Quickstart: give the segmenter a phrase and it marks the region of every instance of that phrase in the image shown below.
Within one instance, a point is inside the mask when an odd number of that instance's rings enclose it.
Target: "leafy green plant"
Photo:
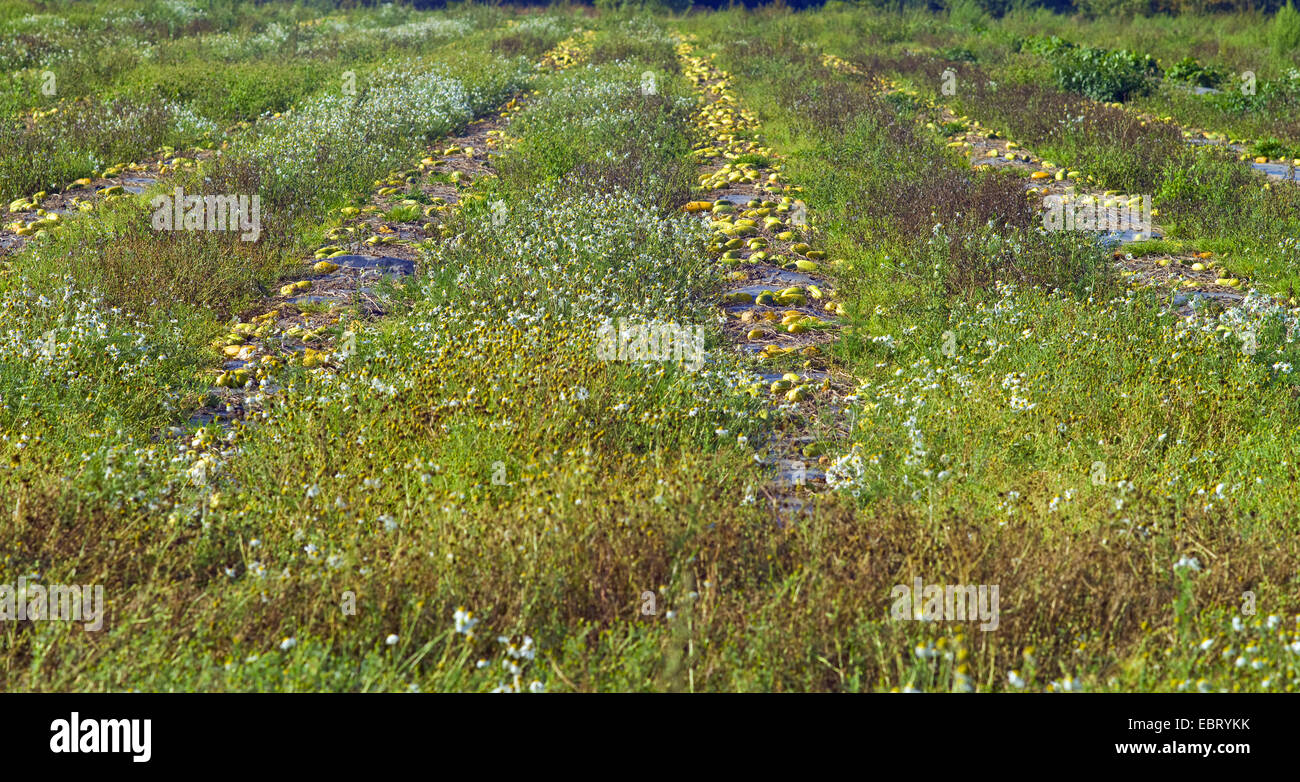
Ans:
[[[1269,34],[1270,43],[1275,53],[1282,56],[1294,56],[1300,49],[1300,11],[1288,0],[1287,4],[1280,9],[1274,18]]]
[[[1190,55],[1181,60],[1166,71],[1166,77],[1173,80],[1187,83],[1196,86],[1217,88],[1229,77],[1225,69],[1204,65]]]
[[[1058,36],[1031,36],[1020,41],[1019,51],[1046,56],[1056,55],[1060,52],[1074,47],[1075,45],[1062,39]]]
[[[1259,156],[1265,156],[1271,158],[1291,158],[1300,157],[1300,146],[1284,143],[1273,136],[1265,139],[1258,141],[1251,146],[1251,154]]]
[[[1058,50],[1054,56],[1053,73],[1055,80],[1062,89],[1079,93],[1098,101],[1124,101],[1133,95],[1147,93],[1150,89],[1149,78],[1157,71],[1154,59],[1149,56],[1123,50],[1115,51],[1090,47],[1071,47]]]
[[[948,60],[958,62],[976,62],[978,58],[975,52],[969,48],[964,46],[955,46],[941,50],[940,55]]]
[[[947,5],[950,23],[959,28],[978,32],[987,29],[990,17],[983,7],[975,0],[949,0]]]
[[[386,218],[391,221],[401,223],[408,222],[412,222],[420,218],[422,211],[418,204],[403,204],[393,208],[386,214]]]

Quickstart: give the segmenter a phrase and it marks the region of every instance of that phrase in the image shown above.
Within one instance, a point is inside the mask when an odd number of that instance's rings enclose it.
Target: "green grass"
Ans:
[[[1056,35],[1107,60],[1120,48],[1177,63],[1188,39],[1197,64],[1236,73],[1258,52],[1260,78],[1280,85],[1289,54],[1263,45],[1287,26],[1242,16],[1131,19],[1060,17],[1025,11],[994,18],[971,3],[944,14],[896,14],[840,5],[813,12],[731,10],[680,16],[460,7],[430,13],[388,6],[324,13],[284,3],[222,4],[187,20],[171,4],[102,2],[23,22],[27,4],[0,4],[0,25],[46,24],[41,49],[68,46],[85,83],[34,129],[14,123],[0,157],[0,188],[17,195],[168,146],[208,142],[222,154],[157,184],[261,196],[262,240],[150,228],[149,193],[100,205],[0,261],[0,581],[103,584],[110,614],[99,634],[57,621],[0,625],[0,686],[7,690],[467,691],[1146,690],[1296,690],[1300,550],[1295,529],[1300,312],[1254,293],[1239,307],[1206,304],[1188,319],[1169,312],[1170,293],[1128,288],[1107,252],[1082,233],[1044,232],[1016,174],[974,171],[944,146],[961,127],[926,128],[930,96],[1106,186],[1154,195],[1170,237],[1125,248],[1134,254],[1208,251],[1265,292],[1288,294],[1300,267],[1295,188],[1265,184],[1234,156],[1190,149],[1179,136],[1051,84],[1051,55],[1024,45],[1031,34]],[[718,325],[717,296],[727,285],[704,225],[678,208],[697,197],[698,102],[673,31],[727,71],[766,148],[732,161],[776,171],[808,205],[811,238],[845,314],[824,359],[764,363],[738,354]],[[371,286],[378,310],[303,304],[315,345],[356,344],[322,369],[291,362],[245,401],[251,414],[229,428],[190,418],[224,405],[212,340],[248,322],[284,280],[297,280],[347,205],[362,205],[386,178],[518,93],[491,175],[476,179],[417,252],[420,274]],[[766,496],[768,437],[804,434],[824,445],[832,484],[806,515],[778,526]],[[921,576],[926,582],[999,585],[1000,626],[891,619],[892,588]],[[601,359],[601,327],[616,321],[667,323],[702,342],[704,365]],[[772,406],[748,393],[752,369],[829,367],[846,395],[842,411]],[[1132,104],[1221,128],[1235,108],[1188,102],[1164,79]],[[825,51],[916,87],[919,97],[879,95],[872,81],[825,68]],[[532,63],[580,28],[596,31],[572,69],[540,71]],[[87,57],[77,46],[158,38],[156,56]],[[416,207],[385,206],[389,219],[419,221],[432,198],[413,188]],[[5,115],[55,105],[10,90]],[[1277,131],[1258,140],[1280,154],[1297,140]],[[939,75],[959,71],[958,94],[942,96]],[[1054,123],[1067,110],[1084,119],[1062,132]],[[124,136],[113,118],[143,116]],[[1287,118],[1234,127],[1284,129]],[[207,130],[176,126],[191,113]],[[1273,87],[1267,106],[1291,106]]]

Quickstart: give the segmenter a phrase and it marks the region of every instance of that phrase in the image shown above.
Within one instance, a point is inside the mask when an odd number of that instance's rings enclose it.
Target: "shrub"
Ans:
[[[1228,77],[1227,72],[1219,68],[1203,65],[1193,57],[1187,56],[1166,71],[1166,77],[1173,80],[1187,83],[1196,86],[1218,88]]]
[[[1275,17],[1270,32],[1270,42],[1275,53],[1285,56],[1292,55],[1300,48],[1300,12],[1295,7],[1293,3],[1288,0],[1287,5],[1281,8]]]
[[[954,27],[979,32],[987,29],[990,18],[983,7],[975,0],[950,0],[947,4],[948,8],[949,21]]]
[[[1148,76],[1157,72],[1153,58],[1124,50],[1114,51],[1090,47],[1071,47],[1060,50],[1054,57],[1054,78],[1062,89],[1079,93],[1098,101],[1123,101],[1132,95],[1146,93],[1149,89]]]

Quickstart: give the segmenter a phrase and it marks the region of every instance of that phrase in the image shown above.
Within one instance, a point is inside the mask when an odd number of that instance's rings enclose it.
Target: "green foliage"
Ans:
[[[1288,0],[1287,4],[1279,10],[1273,20],[1269,33],[1270,43],[1274,52],[1280,55],[1294,58],[1300,51],[1300,10],[1296,9],[1292,0]]]
[[[947,7],[950,23],[957,28],[977,32],[987,29],[990,18],[978,0],[949,0]]]
[[[164,146],[181,147],[200,144],[209,138],[214,126],[185,107],[174,103],[118,98],[67,104],[53,115],[34,122],[0,119],[0,198],[8,199],[42,190],[55,191],[67,187],[70,182],[115,164],[137,160]]]
[[[678,13],[688,10],[692,5],[691,0],[594,0],[593,4],[596,8],[609,12],[636,13]]]
[[[1167,78],[1197,86],[1217,88],[1225,82],[1229,75],[1225,69],[1213,66],[1204,65],[1193,57],[1187,56],[1166,70]]]
[[[1140,15],[1149,15],[1155,10],[1158,0],[1075,0],[1075,6],[1078,11],[1088,18],[1130,18]]]
[[[61,623],[0,623],[0,665],[7,690],[487,691],[496,688],[606,690],[1295,689],[1297,507],[1299,312],[1284,293],[1300,279],[1300,188],[1266,184],[1235,151],[1188,145],[1177,128],[1129,110],[1171,115],[1182,126],[1263,128],[1246,149],[1269,157],[1300,154],[1300,75],[1258,45],[1289,23],[1218,17],[1224,32],[1185,34],[1200,17],[1122,20],[1142,3],[1087,2],[1084,17],[1012,12],[999,0],[956,1],[946,15],[879,0],[807,13],[724,11],[674,19],[700,55],[716,54],[755,148],[729,161],[777,173],[808,206],[807,238],[825,256],[816,310],[838,312],[820,354],[756,359],[724,341],[716,296],[745,265],[719,268],[700,214],[682,214],[726,121],[701,116],[698,87],[656,14],[681,5],[603,0],[599,15],[527,14],[480,5],[427,14],[400,3],[340,10],[337,3],[99,1],[83,4],[0,3],[0,62],[19,76],[1,85],[0,188],[16,195],[149,154],[162,144],[210,143],[222,153],[200,167],[155,172],[160,184],[262,194],[263,239],[152,230],[147,193],[96,204],[0,260],[0,583],[37,570],[49,581],[104,583],[112,609],[102,634]],[[1082,232],[1047,231],[1028,186],[1152,193],[1167,239],[1126,245],[1140,260],[1187,254],[1257,290],[1235,308],[1201,303],[1176,316],[1184,288],[1139,288],[1117,267],[1134,265]],[[372,282],[351,302],[287,302],[275,293],[287,272],[327,291],[342,278],[307,271],[322,237],[356,252],[379,218],[430,223],[421,241],[381,250],[419,259],[418,275]],[[915,577],[1002,585],[1001,632],[887,619],[891,587]],[[821,466],[838,477],[795,524],[775,524],[761,460],[769,435],[808,435]],[[702,366],[598,359],[597,325],[612,318],[702,325],[708,358]],[[259,390],[212,387],[218,369],[270,306],[324,351],[347,330],[355,348],[308,366],[289,331],[268,331],[261,357],[287,362]],[[964,132],[988,128],[1082,177],[1028,181],[1011,163],[975,173],[953,143]],[[830,369],[841,410],[768,406],[751,373]],[[553,74],[528,62],[580,29],[595,32],[576,66]],[[1165,58],[1170,80],[1224,86],[1222,96],[1146,87],[1158,71],[1140,49]],[[416,163],[464,131],[477,153],[449,165]],[[61,52],[60,96],[39,94],[40,67]],[[1248,68],[1265,74],[1254,97],[1234,90],[1230,74]],[[957,95],[932,95],[950,61],[963,62]],[[1234,610],[1244,583],[1259,594],[1258,620]],[[869,77],[826,68],[822,51],[856,63]],[[226,405],[249,414],[237,426],[206,422]],[[375,205],[339,227],[339,205]],[[915,89],[880,96],[878,75]],[[638,611],[647,591],[660,600],[657,616]],[[356,95],[339,90],[344,70],[357,73]],[[478,116],[500,124],[484,139]],[[457,606],[475,610],[472,634]],[[1136,105],[1104,107],[1081,95]]]
[[[1285,143],[1273,137],[1269,137],[1258,141],[1251,145],[1250,151],[1252,155],[1274,158],[1295,158],[1300,157],[1300,146]]]
[[[976,62],[978,58],[975,52],[970,48],[963,46],[956,46],[943,49],[940,53],[942,57],[948,60],[960,62]]]
[[[1019,50],[1046,57],[1051,57],[1074,47],[1075,45],[1055,35],[1049,36],[1030,36],[1019,41]]]
[[[340,81],[340,67],[312,61],[290,63],[262,61],[228,64],[217,70],[206,62],[190,61],[182,63],[151,65],[140,68],[126,79],[120,89],[141,98],[189,104],[202,116],[227,124],[255,119],[264,114],[283,111],[305,97],[319,90],[330,81]]]
[[[502,180],[519,189],[556,180],[574,171],[582,171],[581,180],[606,190],[617,187],[658,200],[665,205],[686,200],[694,171],[688,160],[689,140],[678,130],[693,104],[680,93],[680,84],[663,73],[655,74],[655,94],[642,94],[644,61],[636,66],[594,65],[585,70],[586,79],[568,78],[550,88],[547,101],[518,118],[516,126],[523,132],[516,154],[502,160],[499,169]]]
[[[1074,46],[1058,49],[1053,56],[1053,76],[1062,89],[1079,93],[1098,101],[1124,101],[1134,95],[1144,94],[1150,90],[1150,79],[1157,71],[1154,59],[1149,56],[1123,50],[1115,51],[1099,48]]]

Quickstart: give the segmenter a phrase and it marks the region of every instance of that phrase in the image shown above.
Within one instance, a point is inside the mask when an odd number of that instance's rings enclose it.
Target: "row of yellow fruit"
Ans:
[[[251,340],[261,342],[275,335],[275,323],[280,313],[279,309],[273,309],[247,323],[236,323],[225,338],[215,341],[213,347],[221,351],[226,358],[252,362],[260,346]],[[295,339],[304,343],[299,362],[306,368],[327,366],[333,355],[329,352],[309,347],[307,343],[325,339],[329,324],[313,330],[296,325],[283,330],[279,335],[282,339]],[[374,183],[377,198],[385,198],[400,192],[407,186],[416,182],[442,162],[425,156],[416,167],[393,172]],[[240,388],[252,380],[262,380],[285,363],[272,355],[263,355],[254,370],[243,368],[219,372],[217,386]],[[349,248],[337,244],[323,246],[315,251],[311,271],[318,275],[329,275],[341,267],[328,259],[350,254]],[[570,64],[583,46],[590,42],[591,34],[562,43],[549,62]],[[326,233],[328,240],[336,242],[370,231],[369,223],[354,225],[337,225]],[[371,203],[360,207],[348,206],[338,209],[343,220],[384,212],[381,206]],[[387,226],[382,227],[362,241],[371,247],[399,241]],[[289,297],[311,290],[312,281],[304,279],[284,284],[279,290],[280,296]],[[443,156],[460,155],[472,159],[481,152],[470,146],[453,145],[441,150]],[[435,198],[432,205],[422,211],[428,217],[450,208],[444,198]],[[518,98],[513,98],[503,107],[502,116],[520,109]],[[398,208],[415,206],[418,217],[419,202],[405,198]],[[496,143],[501,133],[490,134],[489,145]],[[453,181],[460,180],[459,172],[453,172]],[[435,226],[427,222],[423,228],[430,230]],[[291,364],[295,357],[291,354],[287,360]]]
[[[789,310],[783,313],[778,313],[770,311],[754,316],[754,310],[749,310],[742,314],[742,321],[753,322],[760,319],[779,324],[787,333],[794,334],[804,333],[810,329],[825,327],[825,322],[815,316],[800,312],[796,310]],[[757,327],[747,332],[747,338],[751,341],[760,341],[772,337],[772,332],[762,327]],[[747,320],[745,316],[751,316]]]
[[[1181,135],[1186,139],[1202,138],[1219,144],[1249,146],[1254,144],[1251,140],[1234,138],[1222,132],[1193,129],[1181,129]],[[1292,165],[1300,169],[1300,158],[1289,159],[1284,157],[1271,158],[1264,155],[1252,155],[1245,153],[1240,153],[1238,158],[1243,161],[1249,161],[1259,164],[1274,163],[1284,165]],[[1138,116],[1143,118],[1140,124],[1144,126],[1156,122],[1173,125],[1177,124],[1171,115],[1159,116],[1138,112]],[[1123,103],[1106,103],[1102,105],[1127,111],[1134,111]]]
[[[1074,196],[1068,193],[1060,196],[1062,204],[1072,202],[1083,205],[1100,206],[1104,208],[1136,208],[1142,205],[1143,201],[1141,196],[1126,195],[1116,190],[1106,190],[1100,196],[1089,194]],[[1068,171],[1048,161],[1040,161],[1044,169],[1056,169],[1055,180],[1060,181],[1066,179],[1096,182],[1091,176],[1083,176],[1079,171]],[[1215,283],[1221,286],[1239,288],[1243,285],[1239,278],[1225,274],[1215,279]],[[1198,262],[1191,265],[1192,271],[1203,271],[1217,264],[1221,270],[1222,265],[1215,261],[1208,265]],[[1032,174],[1030,178],[1042,180],[1052,176],[1046,171],[1037,171]],[[1048,191],[1030,187],[1027,191],[1027,196],[1035,197]],[[1184,288],[1194,288],[1203,283],[1194,280],[1183,281]],[[1169,266],[1171,259],[1160,259],[1155,262],[1161,266]],[[1152,217],[1159,216],[1159,208],[1151,208]],[[1198,256],[1204,258],[1210,257],[1210,253],[1203,253]],[[1008,142],[1008,147],[1019,146],[1012,142]],[[1124,276],[1131,276],[1134,272],[1129,272]],[[977,120],[971,125],[978,126]]]
[[[772,383],[768,388],[772,395],[784,394],[786,399],[791,402],[804,402],[808,395],[807,385],[802,383],[802,379],[797,373],[785,373],[781,379]]]
[[[1253,162],[1259,164],[1275,163],[1283,165],[1291,165],[1300,168],[1300,158],[1291,159],[1281,158],[1271,159],[1266,156],[1254,156]],[[1244,160],[1252,159],[1250,155],[1246,154],[1242,154],[1239,159]]]
[[[806,226],[806,207],[789,196],[783,196],[778,200],[750,199],[742,209],[727,201],[694,200],[684,207],[685,211],[696,213],[709,212],[713,218],[710,224],[713,234],[708,247],[725,266],[740,263],[742,250],[752,251],[745,260],[752,262],[770,261],[782,267],[810,273],[818,270],[818,263],[826,254],[801,241],[783,218],[797,212]],[[699,89],[712,93],[717,99],[701,108],[696,124],[699,129],[722,156],[734,157],[756,141],[736,139],[732,129],[738,126],[749,132],[758,128],[757,118],[741,108],[730,89],[730,77],[704,58],[694,56],[690,45],[683,41],[677,49],[684,65],[683,70]],[[723,301],[728,304],[756,304],[762,306],[806,306],[809,298],[820,299],[825,295],[817,285],[794,286],[778,291],[763,290],[757,296],[744,292],[724,294]],[[825,324],[817,318],[789,311],[780,318],[787,333],[797,334]],[[790,242],[789,252],[804,258],[787,259],[785,255],[768,255],[768,239],[757,235],[761,230],[773,234],[777,241]],[[727,178],[739,171],[758,173],[758,166],[744,168],[725,165],[703,184],[709,188],[725,186],[717,181],[719,172],[730,172]],[[771,165],[767,183],[774,189],[781,190],[778,165]],[[750,322],[754,315],[753,309],[741,314],[742,321]],[[828,302],[828,312],[839,313],[839,304]],[[763,147],[764,157],[776,158],[774,150]],[[750,339],[761,339],[754,332],[764,333],[760,328],[750,331]]]
[[[89,187],[96,178],[111,178],[116,177],[127,171],[134,172],[146,171],[149,166],[139,163],[120,163],[106,168],[101,172],[74,180],[65,187],[64,192]],[[20,197],[8,203],[8,212],[15,213],[38,209],[50,193],[46,189],[25,197]],[[182,168],[191,168],[197,164],[197,160],[193,158],[176,156],[159,164],[158,173],[163,174]],[[98,195],[119,195],[123,193],[122,185],[110,185],[97,191]],[[165,146],[159,154],[168,154],[175,150]]]
[[[1009,160],[1022,160],[1034,163],[1042,168],[1028,174],[1031,181],[1043,181],[1048,180],[1063,181],[1070,180],[1078,182],[1095,183],[1095,179],[1076,170],[1068,170],[1049,161],[1041,160],[1030,154],[1008,153],[1004,157]],[[1075,196],[1068,193],[1061,195],[1061,203],[1075,203],[1083,205],[1093,205],[1105,208],[1136,208],[1142,205],[1142,196],[1126,195],[1116,190],[1106,190],[1100,198],[1091,194]],[[1029,187],[1026,191],[1027,198],[1035,198],[1048,193],[1048,188]],[[957,140],[949,143],[948,147],[973,147],[973,143],[965,140]],[[974,128],[979,128],[979,122],[964,116],[956,118]],[[1023,149],[1015,141],[1009,141],[1005,144],[1008,149]],[[993,132],[984,132],[985,137],[994,138],[999,134]],[[1152,208],[1151,213],[1152,217],[1159,216],[1159,208]],[[996,150],[989,150],[987,156],[994,157],[999,154]]]
[[[541,58],[539,67],[547,69],[559,70],[572,66],[581,60],[590,49],[596,35],[595,30],[585,30],[578,34],[563,40]]]

